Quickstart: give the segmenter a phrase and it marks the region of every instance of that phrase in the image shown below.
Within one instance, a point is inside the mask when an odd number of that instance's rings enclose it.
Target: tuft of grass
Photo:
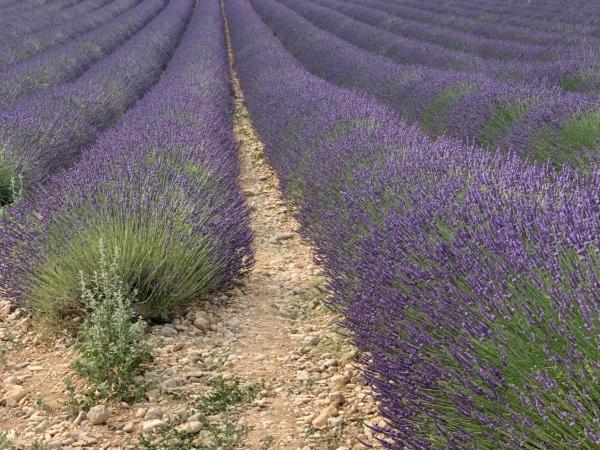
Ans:
[[[198,435],[187,435],[180,432],[176,429],[175,425],[167,427],[159,433],[158,438],[154,438],[149,436],[142,436],[137,447],[138,450],[232,450],[238,447],[240,440],[248,431],[248,427],[239,427],[227,417],[222,424],[210,424],[206,419],[202,420],[205,429]]]
[[[47,403],[41,394],[37,394],[35,402],[36,402],[36,409],[40,411],[48,412],[52,411],[52,407],[49,405]]]
[[[195,401],[195,406],[205,414],[212,415],[210,414],[228,413],[234,408],[240,405],[251,403],[256,397],[261,388],[260,384],[254,384],[247,386],[242,386],[240,379],[236,378],[232,380],[224,380],[222,376],[213,378],[210,383],[213,391],[208,395],[200,398]]]
[[[273,447],[275,443],[276,439],[273,435],[267,435],[266,437],[262,439],[260,443],[261,445],[260,450],[267,450]]]
[[[25,446],[14,444],[7,433],[0,433],[0,450],[48,450],[51,448],[48,446],[40,443],[36,441],[30,445]]]
[[[422,128],[429,134],[436,136],[443,134],[445,126],[444,116],[453,101],[457,101],[474,92],[478,89],[477,83],[469,82],[467,83],[462,83],[449,87],[444,90],[433,100],[428,104],[423,113],[423,117],[421,121]]]
[[[138,398],[143,387],[136,384],[135,379],[140,374],[142,365],[150,360],[151,356],[144,338],[146,326],[145,321],[132,321],[133,315],[132,302],[126,295],[119,274],[118,250],[114,251],[114,258],[109,264],[104,245],[101,241],[99,247],[99,272],[95,272],[88,283],[84,278],[83,272],[79,275],[83,302],[88,309],[88,313],[80,329],[80,341],[76,344],[81,356],[75,361],[74,366],[78,374],[96,384],[98,397],[109,398],[121,401],[130,401]]]
[[[202,424],[203,429],[196,435],[185,435],[177,430],[177,425],[185,420],[179,421],[162,430],[157,437],[143,436],[138,444],[138,450],[232,450],[237,447],[241,439],[248,431],[247,427],[240,427],[234,423],[231,416],[235,409],[243,405],[251,403],[256,397],[262,386],[255,384],[243,387],[239,379],[225,380],[220,375],[211,381],[211,392],[206,395],[195,400],[193,405],[195,409],[206,415],[211,415],[221,418],[218,422],[210,421],[202,415],[198,419]]]
[[[570,119],[563,125],[561,132],[561,142],[570,148],[577,150],[586,149],[595,150],[598,148],[600,140],[600,111],[595,111],[582,114],[578,117]]]
[[[494,108],[492,114],[482,129],[481,138],[482,143],[487,146],[493,148],[505,136],[509,129],[511,124],[520,119],[527,112],[527,105],[523,103],[519,103],[512,105],[502,105]]]
[[[600,72],[598,69],[589,67],[581,70],[575,74],[565,77],[561,81],[561,85],[566,91],[575,92],[584,92],[595,89],[600,85]]]
[[[23,198],[23,177],[20,175],[16,177],[14,176],[9,176],[9,174],[3,170],[3,167],[0,163],[0,216],[3,215],[8,207],[17,203]]]
[[[576,117],[569,118],[563,125],[557,133],[547,128],[537,133],[533,140],[534,156],[537,161],[544,161],[550,159],[559,166],[565,164],[584,169],[589,165],[590,159],[600,157],[600,111],[593,111],[581,114]]]

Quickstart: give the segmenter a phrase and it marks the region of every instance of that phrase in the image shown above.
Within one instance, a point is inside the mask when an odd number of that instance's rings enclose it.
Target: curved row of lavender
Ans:
[[[450,1],[445,3],[446,7],[454,8],[457,5],[473,10],[485,13],[521,18],[555,22],[567,25],[594,24],[600,23],[600,13],[595,3],[587,0],[575,0],[568,2],[546,0],[543,2],[525,2],[518,0],[500,2],[494,1],[479,1],[465,0],[463,1]]]
[[[600,89],[600,65],[597,53],[597,46],[584,46],[575,50],[556,60],[540,62],[487,60],[477,56],[427,43],[408,37],[404,37],[367,24],[338,12],[330,7],[317,5],[318,0],[279,0],[284,4],[301,14],[318,27],[331,32],[353,44],[402,64],[415,64],[474,73],[481,73],[503,80],[531,80],[537,82],[548,82],[560,86],[565,90],[592,91]]]
[[[421,4],[414,6],[405,2],[399,3],[380,0],[347,0],[351,4],[356,4],[383,11],[393,16],[400,17],[422,23],[445,27],[451,30],[469,33],[481,37],[541,45],[555,45],[574,42],[581,36],[570,33],[541,31],[502,23],[494,23],[488,20],[474,19],[452,15],[447,13],[443,14],[420,8]]]
[[[0,51],[0,70],[5,70],[10,65],[21,62],[50,48],[66,42],[94,29],[101,26],[138,4],[142,0],[114,0],[107,5],[83,15],[79,15],[60,24],[32,33],[12,39],[1,38]]]
[[[82,149],[94,141],[99,133],[119,120],[129,107],[145,93],[159,78],[179,41],[192,12],[196,0],[179,0],[172,2],[138,33],[111,55],[97,63],[77,80],[42,91],[21,101],[8,110],[0,113],[0,203],[4,204],[12,202],[11,186],[15,179],[22,178],[25,191],[35,184],[42,183],[59,169],[73,164],[78,158]]]
[[[368,366],[367,374],[381,401],[381,412],[389,421],[390,449],[451,448],[575,448],[590,449],[600,444],[597,425],[600,414],[600,232],[600,170],[590,178],[566,169],[560,172],[526,164],[514,156],[498,155],[446,139],[431,143],[418,129],[403,124],[393,111],[368,98],[335,86],[306,72],[285,50],[244,0],[225,0],[237,69],[252,119],[286,194],[296,202],[303,231],[314,243],[331,280],[334,306],[342,311]]]
[[[381,56],[359,48],[313,25],[296,12],[273,0],[251,0],[254,7],[284,45],[309,71],[339,85],[366,92],[395,109],[409,122],[419,124],[424,132],[436,138],[444,134],[457,138],[466,143],[475,143],[494,150],[498,148],[511,149],[525,159],[543,163],[550,158],[555,165],[567,164],[586,171],[598,161],[598,133],[600,118],[600,105],[597,99],[578,94],[564,94],[558,87],[532,87],[525,83],[504,83],[481,75],[409,65],[398,65]]]
[[[34,16],[39,16],[51,14],[78,3],[80,0],[55,0],[49,1],[25,0],[21,2],[16,2],[6,7],[3,11],[2,21],[7,19],[23,17],[30,14]]]
[[[556,49],[550,48],[546,45],[522,43],[511,41],[505,41],[500,39],[483,38],[464,32],[459,32],[432,24],[424,24],[399,16],[391,16],[387,13],[368,6],[350,3],[346,1],[328,0],[317,0],[316,4],[331,7],[337,11],[342,13],[359,21],[396,34],[465,53],[472,54],[486,59],[511,60],[515,59],[524,60],[548,60],[555,56]]]
[[[5,110],[17,101],[25,96],[52,86],[72,80],[79,76],[95,63],[110,54],[150,22],[165,6],[168,0],[144,0],[144,2],[120,15],[115,19],[75,40],[50,49],[21,63],[12,66],[3,72],[0,77],[0,111]]]
[[[185,303],[196,301],[200,295],[223,286],[251,266],[253,259],[247,209],[242,192],[236,182],[238,174],[237,149],[232,132],[233,105],[220,5],[216,0],[204,0],[199,3],[182,41],[161,80],[118,124],[99,139],[73,168],[57,176],[25,202],[12,209],[0,232],[0,247],[11,263],[0,271],[0,284],[9,290],[19,303],[24,302],[38,314],[53,319],[63,318],[78,307],[78,269],[89,273],[97,268],[99,238],[110,251],[116,246],[120,252],[120,273],[129,289],[138,291],[136,307],[147,317],[169,316]]]
[[[527,28],[532,27],[540,31],[555,31],[572,33],[583,32],[588,33],[593,31],[594,28],[581,24],[575,27],[571,24],[559,20],[543,20],[532,18],[521,17],[514,14],[502,14],[485,11],[478,9],[479,2],[474,2],[470,0],[463,2],[443,2],[431,1],[409,0],[394,0],[394,3],[410,4],[412,6],[441,14],[448,14],[475,19],[485,22],[508,24]],[[540,8],[541,2],[535,5]]]
[[[10,14],[3,14],[0,18],[0,35],[18,37],[30,32],[39,30],[46,26],[53,26],[78,15],[92,11],[109,2],[109,0],[58,0],[45,6],[28,11],[26,13]]]
[[[39,6],[52,0],[21,0],[23,1],[17,0],[0,0],[0,11],[4,12],[5,11],[11,11],[15,5],[19,5],[21,8],[25,8],[33,3]]]

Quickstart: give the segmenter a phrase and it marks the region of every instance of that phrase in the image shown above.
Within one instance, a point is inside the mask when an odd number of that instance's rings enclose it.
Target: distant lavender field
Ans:
[[[55,325],[84,311],[77,274],[98,270],[98,244],[120,256],[124,289],[136,295],[135,311],[147,319],[165,320],[201,296],[227,287],[253,267],[253,250],[248,207],[238,183],[239,169],[233,130],[233,98],[225,32],[229,29],[234,65],[252,121],[286,198],[294,205],[302,231],[328,276],[329,306],[338,311],[364,362],[366,379],[373,385],[386,424],[384,445],[393,449],[600,449],[600,8],[592,0],[445,0],[63,0],[0,0],[0,293],[38,318]]]

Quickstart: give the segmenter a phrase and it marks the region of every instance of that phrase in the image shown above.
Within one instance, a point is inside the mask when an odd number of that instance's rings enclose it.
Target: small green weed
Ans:
[[[275,438],[273,435],[269,435],[267,436],[261,440],[261,445],[260,449],[263,450],[267,450],[271,448],[272,448],[275,443]]]
[[[211,422],[203,416],[198,419],[202,424],[203,428],[197,435],[186,435],[177,430],[177,423],[163,430],[158,438],[142,437],[138,445],[139,450],[233,450],[247,431],[247,427],[240,427],[235,424],[231,417],[236,407],[252,402],[262,388],[260,384],[255,384],[248,386],[242,386],[240,379],[225,380],[220,376],[212,380],[210,393],[194,401],[193,408],[208,416],[216,416],[220,418],[218,423]]]
[[[40,411],[48,412],[52,411],[52,407],[51,406],[47,404],[45,400],[41,394],[37,394],[35,402],[36,404],[36,408]]]
[[[236,378],[230,381],[225,380],[220,376],[215,378],[211,382],[212,392],[208,395],[196,400],[195,405],[201,412],[208,415],[222,413],[228,413],[237,406],[250,403],[255,399],[258,393],[262,388],[260,384],[255,384],[248,386],[242,386],[240,380]]]
[[[9,433],[0,433],[0,450],[48,450],[51,448],[43,444],[37,442],[37,441],[32,444],[27,446],[23,446],[13,443],[8,434]]]
[[[158,438],[153,439],[147,436],[143,436],[138,443],[138,450],[232,450],[236,447],[243,435],[249,430],[245,427],[238,427],[227,416],[221,424],[210,424],[207,420],[202,420],[204,428],[198,435],[189,435],[179,432],[174,425],[169,427],[161,432]]]

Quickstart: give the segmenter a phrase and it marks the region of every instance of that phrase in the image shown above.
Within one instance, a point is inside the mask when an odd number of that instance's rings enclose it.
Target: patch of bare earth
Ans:
[[[264,158],[262,146],[252,128],[235,73],[232,69],[236,99],[235,132],[240,144],[241,184],[251,210],[251,226],[255,237],[256,264],[252,272],[226,293],[202,299],[198,306],[170,323],[151,328],[148,337],[155,359],[146,369],[144,381],[151,384],[144,397],[134,404],[108,403],[103,417],[78,411],[89,407],[81,396],[69,394],[65,387],[65,379],[72,378],[79,393],[86,385],[76,377],[71,366],[76,356],[71,338],[49,338],[32,327],[31,320],[21,311],[12,312],[0,304],[0,432],[4,432],[0,447],[27,448],[35,442],[52,448],[257,449],[348,450],[379,446],[368,425],[384,423],[378,418],[371,391],[362,378],[355,359],[356,351],[337,329],[338,318],[322,305],[323,295],[319,288],[325,282],[313,260],[310,246],[300,239],[292,212],[280,195],[277,178]]]

